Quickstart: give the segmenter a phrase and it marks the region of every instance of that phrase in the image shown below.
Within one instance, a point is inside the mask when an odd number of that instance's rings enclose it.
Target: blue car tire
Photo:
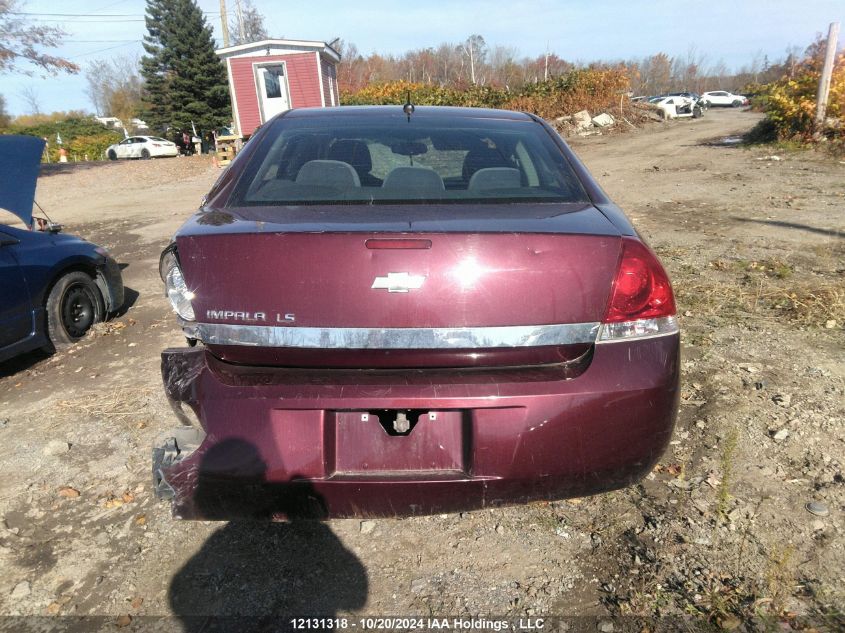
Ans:
[[[94,324],[102,320],[104,315],[103,300],[93,279],[82,271],[72,271],[60,277],[51,290],[46,303],[47,324],[49,339],[55,348],[71,344],[84,336]]]

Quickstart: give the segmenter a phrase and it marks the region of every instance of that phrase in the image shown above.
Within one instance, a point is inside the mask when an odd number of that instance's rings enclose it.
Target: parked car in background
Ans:
[[[163,138],[152,136],[133,136],[127,138],[120,142],[107,147],[106,154],[111,161],[122,158],[134,158],[145,159],[161,157],[173,157],[179,155],[179,150],[176,144]]]
[[[651,98],[648,102],[659,109],[663,118],[667,119],[684,118],[688,117],[697,118],[703,116],[703,108],[699,105],[698,101],[688,97],[680,96],[660,96]]]
[[[710,91],[702,94],[701,99],[707,102],[712,106],[719,106],[738,107],[748,105],[748,98],[742,95],[738,95],[725,91]]]
[[[164,435],[152,454],[157,495],[170,499],[179,518],[392,516],[443,512],[596,493],[628,485],[649,473],[671,437],[679,397],[679,333],[671,284],[657,257],[556,132],[540,118],[524,113],[474,108],[408,106],[293,109],[263,125],[213,187],[200,211],[185,223],[161,256],[160,272],[179,324],[194,347],[166,349],[161,357],[165,391],[184,426]]]
[[[702,99],[698,93],[692,92],[675,92],[669,93],[664,96],[673,96],[684,97],[692,100],[705,110],[709,107],[709,103]]]
[[[124,290],[119,266],[105,249],[74,236],[59,233],[60,227],[47,222],[35,222],[42,230],[31,230],[0,224],[0,362],[22,353],[41,348],[51,349],[72,343],[85,335],[92,326],[123,306]],[[27,227],[33,227],[32,210],[38,172],[45,141],[36,137],[0,135],[0,208],[13,213]]]

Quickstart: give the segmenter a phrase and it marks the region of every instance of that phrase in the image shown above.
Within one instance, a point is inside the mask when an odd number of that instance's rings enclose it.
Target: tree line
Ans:
[[[398,55],[386,55],[375,52],[363,55],[354,43],[345,43],[342,39],[336,46],[343,57],[338,69],[338,82],[342,93],[351,94],[375,83],[400,81],[456,88],[487,86],[517,91],[527,84],[542,82],[562,76],[577,68],[596,70],[622,70],[629,78],[631,92],[637,95],[655,95],[673,91],[739,90],[750,84],[764,84],[794,72],[801,59],[799,48],[789,48],[782,60],[772,61],[762,52],[756,53],[746,65],[732,72],[722,60],[713,60],[691,47],[684,55],[672,56],[662,52],[640,59],[584,62],[565,60],[552,50],[536,56],[523,56],[513,47],[497,45],[489,46],[482,35],[472,34],[465,41],[411,50]]]
[[[566,85],[566,77],[597,77],[603,75],[571,75],[575,70],[609,71],[608,77],[625,77],[630,93],[647,95],[684,90],[699,92],[718,89],[737,90],[793,76],[802,60],[798,49],[788,49],[784,58],[773,62],[759,52],[742,68],[732,73],[721,60],[714,61],[692,47],[685,55],[671,56],[662,52],[640,59],[589,62],[567,61],[551,50],[537,56],[523,57],[513,46],[489,45],[481,34],[471,34],[464,41],[411,50],[398,55],[362,54],[355,44],[338,39],[333,44],[342,55],[337,77],[342,93],[350,103],[365,88],[398,81],[453,90],[484,89],[502,93],[503,104],[513,95],[533,96],[531,85],[542,83],[552,87]],[[128,125],[134,117],[141,117],[155,130],[213,129],[229,122],[231,114],[225,67],[216,55],[212,29],[195,0],[147,0],[143,57],[139,59],[122,57],[94,60],[85,67],[89,96],[97,114],[117,117]],[[33,68],[48,72],[80,72],[79,66],[45,51],[59,45],[66,34],[61,29],[28,23],[15,0],[0,1],[0,73],[17,71],[31,73]],[[268,38],[263,17],[248,0],[242,0],[242,13],[229,23],[234,45]],[[40,114],[34,89],[27,97],[34,114]],[[0,94],[0,125],[9,123],[4,102]]]

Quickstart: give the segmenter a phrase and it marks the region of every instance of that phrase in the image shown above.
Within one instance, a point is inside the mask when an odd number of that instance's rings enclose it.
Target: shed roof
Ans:
[[[316,51],[323,54],[337,62],[341,59],[340,53],[323,41],[276,39],[266,39],[258,41],[219,49],[216,50],[216,54],[222,58],[240,56],[254,52],[258,52],[273,48],[280,49],[278,48],[302,51]]]

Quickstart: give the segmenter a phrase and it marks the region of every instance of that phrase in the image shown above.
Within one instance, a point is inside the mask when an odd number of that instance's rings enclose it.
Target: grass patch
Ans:
[[[720,462],[721,480],[717,489],[717,515],[724,524],[729,522],[728,514],[733,496],[731,492],[734,477],[735,459],[736,450],[738,443],[738,430],[732,429],[724,440],[720,457]]]
[[[763,276],[772,278],[785,279],[793,274],[794,270],[792,265],[777,259],[747,260],[726,260],[720,259],[709,262],[709,267],[715,270],[722,271],[734,271],[743,273],[752,276],[756,274]]]
[[[792,276],[791,269],[772,269],[771,276],[746,277],[732,282],[708,281],[676,284],[675,291],[681,311],[690,310],[703,315],[733,318],[756,316],[763,318],[783,319],[802,325],[823,327],[832,319],[838,326],[845,322],[845,289],[842,284],[830,281],[813,279],[796,280],[791,284],[772,283],[772,279],[780,282]]]
[[[56,405],[59,410],[67,414],[80,415],[97,418],[126,417],[137,416],[141,414],[147,406],[149,397],[154,390],[150,388],[135,389],[125,388],[116,388],[111,390],[93,394],[70,400],[59,401]]]
[[[794,548],[791,544],[786,546],[774,548],[769,557],[769,565],[766,571],[766,584],[767,596],[764,600],[768,603],[768,610],[770,614],[779,615],[786,611],[786,600],[794,594],[795,578],[795,567],[793,562]]]

